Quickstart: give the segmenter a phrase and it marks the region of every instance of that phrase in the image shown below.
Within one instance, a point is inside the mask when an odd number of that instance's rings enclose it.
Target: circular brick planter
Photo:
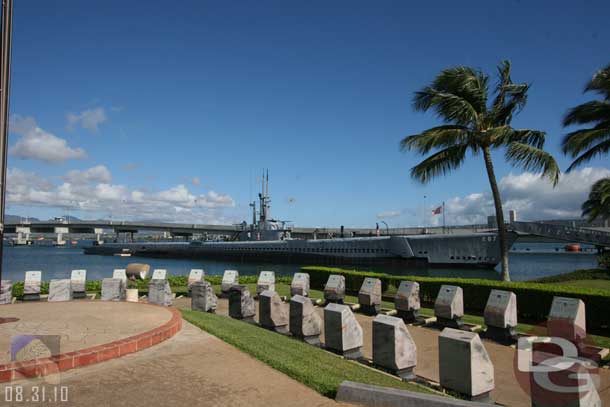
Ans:
[[[116,358],[148,348],[174,336],[182,328],[182,320],[180,312],[173,308],[166,308],[172,315],[171,319],[163,325],[148,331],[119,340],[100,345],[71,352],[55,355],[48,358],[41,358],[20,362],[13,362],[0,365],[0,383],[13,381],[22,379],[39,377],[54,374],[76,368],[90,365]],[[142,306],[151,306],[146,303]]]

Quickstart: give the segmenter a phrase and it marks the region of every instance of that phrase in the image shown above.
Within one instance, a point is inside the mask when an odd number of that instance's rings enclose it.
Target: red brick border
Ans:
[[[174,336],[182,327],[181,313],[176,308],[167,308],[172,314],[171,319],[166,323],[149,331],[105,344],[57,355],[47,358],[42,358],[21,362],[13,362],[5,364],[0,364],[0,383],[29,378],[39,377],[101,362],[116,358],[148,348]]]

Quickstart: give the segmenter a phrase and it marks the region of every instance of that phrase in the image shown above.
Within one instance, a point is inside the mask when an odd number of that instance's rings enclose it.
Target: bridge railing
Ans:
[[[610,245],[610,232],[584,228],[562,225],[550,224],[542,222],[512,222],[510,226],[514,231],[547,237],[551,237],[568,241],[574,241],[596,245],[602,245],[606,246]]]

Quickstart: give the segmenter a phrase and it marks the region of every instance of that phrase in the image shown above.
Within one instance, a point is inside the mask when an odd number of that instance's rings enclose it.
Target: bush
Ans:
[[[598,256],[598,262],[599,266],[606,270],[610,270],[610,252],[607,251]]]
[[[606,330],[610,324],[610,315],[607,311],[610,307],[610,295],[607,291],[601,290],[527,282],[508,282],[480,279],[450,278],[441,278],[414,276],[398,276],[379,273],[324,267],[303,267],[301,271],[309,273],[312,289],[323,289],[329,276],[333,274],[340,274],[346,277],[346,292],[356,295],[365,277],[381,278],[382,283],[384,299],[392,301],[396,289],[403,280],[417,281],[420,285],[420,297],[423,304],[432,305],[442,284],[456,285],[462,287],[464,295],[464,308],[471,313],[483,314],[491,289],[495,289],[511,291],[517,295],[518,311],[519,317],[531,321],[545,321],[547,317],[554,296],[575,297],[582,299],[586,305],[587,325],[589,329]]]

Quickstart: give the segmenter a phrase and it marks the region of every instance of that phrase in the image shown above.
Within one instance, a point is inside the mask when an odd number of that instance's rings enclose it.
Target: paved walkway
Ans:
[[[255,406],[338,407],[342,405],[324,397],[300,383],[262,363],[183,320],[183,329],[170,339],[143,351],[94,365],[61,373],[61,385],[68,387],[69,403],[54,403],[54,405],[71,406],[153,407],[178,406]],[[48,393],[54,387],[37,378],[23,383],[24,395],[30,396],[34,386],[46,385]],[[5,386],[0,386],[0,396],[4,394]],[[19,402],[20,406],[29,404]],[[42,405],[32,403],[28,405]]]
[[[170,320],[172,315],[166,308],[123,302],[110,302],[83,300],[66,302],[37,302],[21,303],[0,306],[0,317],[7,318],[19,318],[16,322],[0,323],[0,364],[10,362],[10,355],[9,350],[11,338],[15,335],[61,335],[59,352],[65,353],[104,344],[148,331],[162,325]]]
[[[517,382],[513,365],[516,349],[490,341],[484,340],[484,344],[494,365],[495,375],[495,389],[493,396],[497,403],[512,406],[531,406],[530,396]],[[415,370],[416,374],[430,380],[439,382],[438,363],[438,338],[440,331],[432,328],[417,327],[409,326],[409,331],[417,345],[418,357],[418,363]],[[364,340],[363,355],[372,360],[372,317],[356,313],[356,317],[363,329]],[[603,405],[610,405],[610,371],[606,369],[600,369],[600,386],[598,390],[602,399]],[[217,313],[223,315],[228,315],[228,300],[219,298]],[[176,306],[190,308],[190,298],[176,299]],[[318,312],[323,319],[323,307],[317,307]],[[289,304],[284,304],[287,308]]]

